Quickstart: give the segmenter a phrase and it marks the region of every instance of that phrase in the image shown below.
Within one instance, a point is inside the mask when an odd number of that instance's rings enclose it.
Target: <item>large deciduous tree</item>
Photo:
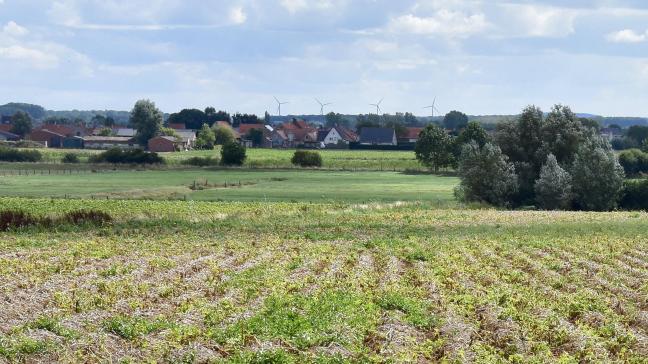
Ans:
[[[539,179],[535,183],[536,200],[539,206],[547,210],[567,209],[571,207],[573,198],[572,189],[572,179],[570,174],[559,165],[554,155],[550,154],[547,158],[546,164],[542,167]]]
[[[443,120],[443,124],[445,128],[453,131],[457,131],[463,129],[467,125],[469,120],[467,115],[459,111],[453,110],[445,115]]]
[[[18,111],[13,115],[11,119],[12,125],[11,132],[24,138],[28,134],[31,132],[33,126],[31,117],[27,113],[22,111]]]
[[[215,142],[215,134],[213,130],[209,127],[206,122],[198,132],[196,139],[196,148],[201,149],[210,150],[214,148]]]
[[[452,165],[454,161],[453,153],[453,142],[451,137],[442,129],[434,124],[430,124],[421,131],[415,147],[415,154],[419,162],[437,172],[442,168]]]
[[[607,211],[615,208],[622,192],[625,174],[623,168],[619,163],[608,141],[598,136],[587,139],[579,148],[575,156],[571,172],[575,201],[579,208],[587,210],[602,211]]]
[[[136,135],[135,137],[139,144],[144,146],[148,144],[148,140],[158,135],[162,127],[163,119],[163,113],[156,107],[155,103],[149,100],[138,100],[136,103],[130,114],[130,123],[136,130]]]
[[[510,206],[513,197],[517,192],[518,187],[517,178],[513,164],[509,162],[507,157],[501,152],[500,148],[490,143],[486,143],[482,148],[476,142],[470,142],[464,146],[459,164],[459,173],[461,182],[454,194],[461,200],[468,202],[482,202],[497,206]]]

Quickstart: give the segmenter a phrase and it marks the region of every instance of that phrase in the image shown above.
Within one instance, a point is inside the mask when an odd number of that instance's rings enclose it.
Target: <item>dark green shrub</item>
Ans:
[[[75,164],[79,163],[80,161],[78,155],[74,153],[66,153],[62,159],[62,163]]]
[[[186,165],[204,167],[211,166],[215,166],[219,165],[219,161],[217,158],[211,157],[193,157],[182,161],[181,164]]]
[[[632,149],[623,151],[619,155],[619,162],[623,167],[625,172],[627,176],[632,176],[643,173],[648,173],[648,153],[643,152],[638,149]]]
[[[239,166],[243,164],[246,158],[246,148],[238,143],[234,141],[226,143],[221,150],[221,164],[226,165],[235,166]]]
[[[118,148],[114,148],[99,154],[89,157],[89,163],[101,163],[124,164],[164,164],[165,160],[156,153],[150,152],[146,152],[140,149],[130,150],[122,150]]]
[[[622,196],[620,203],[620,207],[627,210],[648,210],[648,179],[641,180],[625,180]]]
[[[37,162],[41,160],[42,156],[40,152],[33,150],[22,150],[4,147],[0,147],[0,161],[13,162]]]
[[[297,165],[303,167],[322,167],[322,160],[321,156],[318,152],[312,151],[307,151],[298,150],[294,154],[291,160],[292,164]]]
[[[77,225],[89,224],[93,225],[100,226],[104,225],[112,221],[112,217],[108,214],[102,211],[94,210],[79,210],[75,211],[69,212],[65,214],[63,220],[72,224]]]
[[[34,225],[38,224],[39,220],[31,214],[22,211],[12,210],[5,211],[0,211],[0,231],[6,231]]]

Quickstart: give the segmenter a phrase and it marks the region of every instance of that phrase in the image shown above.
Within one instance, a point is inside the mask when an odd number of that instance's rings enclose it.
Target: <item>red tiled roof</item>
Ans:
[[[239,129],[239,131],[238,131],[240,135],[246,135],[250,132],[249,131],[254,129],[264,131],[268,129],[266,129],[264,124],[240,124]]]
[[[287,130],[304,129],[314,129],[307,124],[304,120],[295,120],[281,124],[280,128]]]
[[[169,123],[168,127],[172,129],[186,129],[185,124],[186,123]]]
[[[410,139],[418,139],[420,133],[422,132],[423,128],[417,127],[407,127],[406,130],[405,134],[401,137],[403,138]]]
[[[11,124],[0,124],[0,131],[9,132],[11,132],[11,130],[13,127],[13,125]]]
[[[358,140],[358,134],[353,131],[347,128],[342,126],[336,125],[335,128],[344,140],[352,142],[354,142]]]
[[[75,133],[74,129],[70,127],[65,125],[49,124],[45,124],[35,129],[38,130],[45,130],[58,134],[66,136],[70,135],[74,135]]]

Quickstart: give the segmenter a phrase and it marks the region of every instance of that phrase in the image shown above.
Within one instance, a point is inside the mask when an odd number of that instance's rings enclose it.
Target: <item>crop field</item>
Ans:
[[[440,209],[435,205],[418,202],[380,203],[326,203],[79,200],[0,198],[3,209],[21,209],[40,216],[54,216],[81,208],[107,211],[114,219],[106,225],[32,227],[0,233],[0,362],[151,362],[296,363],[388,362],[563,363],[608,362],[645,363],[648,353],[648,213],[599,213]]]
[[[0,175],[0,196],[93,198],[108,199],[164,199],[258,201],[344,201],[358,202],[379,201],[406,201],[421,200],[451,203],[453,199],[453,188],[458,182],[457,178],[395,172],[366,172],[302,170],[260,170],[238,169],[171,169],[165,170],[90,172],[63,174],[46,171],[31,171],[29,175]]]
[[[319,150],[323,160],[323,168],[328,169],[392,170],[424,170],[416,159],[413,151],[393,151],[329,150]],[[292,168],[291,159],[295,151],[290,149],[261,149],[247,148],[247,154],[246,167],[263,168]],[[74,153],[79,155],[81,161],[87,161],[89,155],[101,152],[92,150],[38,149],[43,155],[43,161],[49,163],[59,163],[66,153]],[[220,157],[220,151],[217,147],[214,151],[195,151],[168,153],[160,153],[165,159],[169,165],[179,165],[184,160],[194,157]]]

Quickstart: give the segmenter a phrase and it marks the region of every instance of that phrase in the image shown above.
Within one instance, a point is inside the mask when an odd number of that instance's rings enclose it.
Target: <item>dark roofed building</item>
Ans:
[[[365,127],[361,129],[359,141],[361,145],[390,145],[394,146],[397,145],[397,140],[395,130],[391,128],[385,128]]]
[[[6,131],[0,130],[0,141],[16,141],[20,140],[20,136],[10,132]]]

